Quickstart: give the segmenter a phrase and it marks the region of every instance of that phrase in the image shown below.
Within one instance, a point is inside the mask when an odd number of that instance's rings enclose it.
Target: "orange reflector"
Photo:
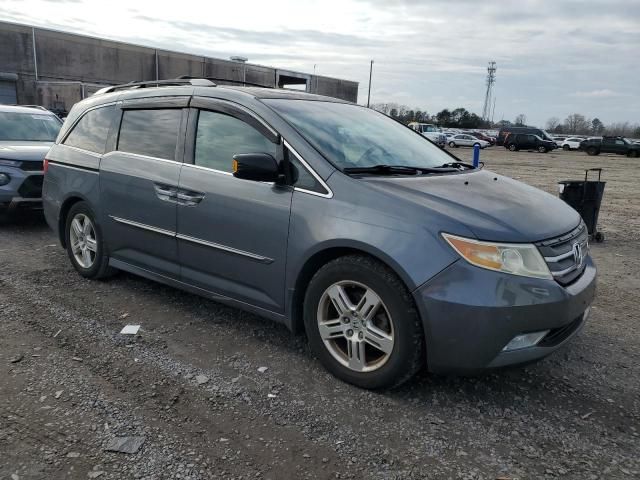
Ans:
[[[501,269],[502,265],[501,256],[498,248],[494,246],[470,242],[451,236],[446,236],[446,238],[451,245],[466,259],[471,263],[493,269]]]
[[[232,169],[235,174],[238,170],[238,164],[237,160],[234,159],[232,162]]]

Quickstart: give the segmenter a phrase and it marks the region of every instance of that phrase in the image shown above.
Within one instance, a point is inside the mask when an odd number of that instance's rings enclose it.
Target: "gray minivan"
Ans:
[[[280,321],[295,332],[306,332],[312,349],[324,366],[339,378],[365,388],[391,387],[407,380],[425,365],[430,372],[470,373],[542,359],[572,338],[584,326],[595,291],[596,269],[589,255],[587,231],[577,212],[553,196],[509,178],[461,162],[409,128],[373,110],[337,99],[279,89],[218,86],[204,78],[111,86],[74,106],[47,157],[43,196],[45,214],[76,270],[86,278],[99,278],[121,269]]]

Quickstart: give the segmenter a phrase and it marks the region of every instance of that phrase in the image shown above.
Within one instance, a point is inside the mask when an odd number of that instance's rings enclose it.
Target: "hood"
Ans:
[[[580,222],[580,215],[564,202],[552,195],[518,181],[484,170],[463,174],[416,177],[418,178],[396,177],[391,178],[371,177],[366,180],[369,184],[386,193],[430,210],[453,221],[458,221],[474,233],[479,240],[521,243],[533,242],[558,236],[575,228]]]
[[[44,160],[45,156],[54,142],[22,141],[0,141],[0,159],[16,160],[23,161],[40,161]]]

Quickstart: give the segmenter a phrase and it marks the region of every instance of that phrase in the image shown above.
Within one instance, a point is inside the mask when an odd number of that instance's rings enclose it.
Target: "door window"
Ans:
[[[103,107],[96,108],[87,112],[76,124],[62,144],[100,154],[105,153],[105,147],[110,127],[115,114],[115,105],[111,105]]]
[[[275,159],[277,152],[277,146],[257,130],[248,124],[232,116],[216,112],[201,110],[198,117],[198,124],[196,137],[194,161],[196,165],[224,172],[232,172],[233,155],[247,153],[266,153],[272,155]]]
[[[137,154],[169,160],[176,160],[176,150],[182,113],[182,109],[150,109],[146,110],[124,110],[120,131],[117,150]]]

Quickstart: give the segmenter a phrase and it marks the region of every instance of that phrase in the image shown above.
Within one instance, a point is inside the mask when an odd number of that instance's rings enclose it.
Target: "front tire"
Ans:
[[[539,146],[537,149],[538,152],[541,153],[547,153],[548,149],[547,148],[543,146]]]
[[[569,145],[565,145],[562,147],[564,151],[570,151],[571,149]]]
[[[104,278],[113,274],[115,270],[109,267],[101,230],[98,224],[94,213],[86,202],[82,201],[73,205],[67,215],[65,227],[65,239],[68,256],[77,272],[85,278],[94,279]]]
[[[455,142],[451,141],[450,143],[449,141],[449,146],[452,148],[456,147],[456,146]]]
[[[597,155],[600,153],[596,147],[589,147],[586,151],[588,155],[592,156]]]
[[[318,270],[310,282],[304,301],[304,316],[305,326],[311,349],[326,369],[336,377],[360,387],[371,389],[395,387],[410,379],[422,366],[424,361],[424,336],[419,316],[410,293],[400,279],[388,267],[369,257],[357,255],[350,255],[333,260]]]
[[[508,150],[512,152],[516,151],[517,149],[516,145],[515,144],[511,144],[508,146]]]

